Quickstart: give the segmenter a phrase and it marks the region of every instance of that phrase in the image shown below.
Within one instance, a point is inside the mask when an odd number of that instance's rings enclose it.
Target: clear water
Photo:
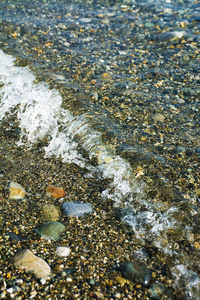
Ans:
[[[1,24],[0,79],[1,83],[0,98],[0,115],[2,119],[16,111],[21,131],[20,143],[32,147],[35,143],[45,140],[45,156],[61,156],[65,162],[72,162],[89,170],[91,176],[95,175],[110,180],[110,187],[102,192],[102,200],[111,199],[115,202],[116,209],[120,209],[121,219],[132,227],[137,238],[144,242],[149,241],[169,257],[175,287],[186,290],[186,294],[189,299],[196,299],[190,291],[194,289],[197,296],[199,289],[198,267],[200,258],[198,253],[199,233],[198,217],[199,213],[199,165],[200,145],[199,114],[200,24],[200,4],[196,1],[158,1],[1,1],[0,8]],[[184,246],[185,241],[191,244],[190,250]],[[185,289],[181,280],[187,283]]]

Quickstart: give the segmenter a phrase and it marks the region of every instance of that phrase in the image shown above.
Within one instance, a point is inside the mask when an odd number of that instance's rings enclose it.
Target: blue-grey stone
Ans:
[[[65,214],[68,216],[80,217],[85,215],[85,213],[92,213],[93,209],[92,210],[92,205],[90,203],[72,202],[64,202],[63,205],[63,209]]]
[[[133,261],[131,262],[127,262],[122,265],[120,269],[120,270],[122,274],[125,278],[130,280],[136,283],[139,283],[147,287],[151,279],[151,270],[146,267],[145,264],[137,261]]]

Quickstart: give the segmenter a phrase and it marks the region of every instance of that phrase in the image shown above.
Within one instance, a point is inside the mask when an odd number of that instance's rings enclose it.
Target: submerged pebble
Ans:
[[[66,196],[66,194],[63,188],[59,188],[54,186],[48,186],[46,190],[47,195],[55,199],[59,199],[65,196]]]
[[[151,279],[151,270],[146,267],[144,263],[143,263],[135,261],[132,262],[127,262],[122,265],[120,269],[122,274],[125,278],[137,283],[139,283],[147,287]]]
[[[63,205],[63,209],[65,214],[68,216],[80,217],[85,215],[85,213],[92,213],[93,209],[92,210],[92,205],[90,203],[72,202],[64,202]]]
[[[51,221],[51,222],[46,223],[44,224],[40,227],[36,229],[37,233],[44,238],[48,239],[52,239],[59,240],[61,236],[61,234],[65,231],[65,227],[62,223],[58,222]]]

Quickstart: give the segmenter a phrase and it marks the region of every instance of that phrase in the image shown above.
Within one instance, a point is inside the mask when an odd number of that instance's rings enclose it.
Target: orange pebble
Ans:
[[[48,186],[46,190],[47,195],[53,197],[51,198],[59,199],[65,196],[66,194],[64,190],[62,189],[64,188],[60,188],[52,186]]]

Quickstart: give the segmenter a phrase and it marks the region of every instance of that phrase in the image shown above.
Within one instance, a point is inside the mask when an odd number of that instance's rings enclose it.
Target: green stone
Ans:
[[[52,221],[47,223],[46,223],[41,226],[41,227],[36,230],[38,234],[42,236],[43,238],[50,239],[59,240],[61,236],[61,234],[65,231],[65,227],[62,223],[58,222],[54,222]]]

